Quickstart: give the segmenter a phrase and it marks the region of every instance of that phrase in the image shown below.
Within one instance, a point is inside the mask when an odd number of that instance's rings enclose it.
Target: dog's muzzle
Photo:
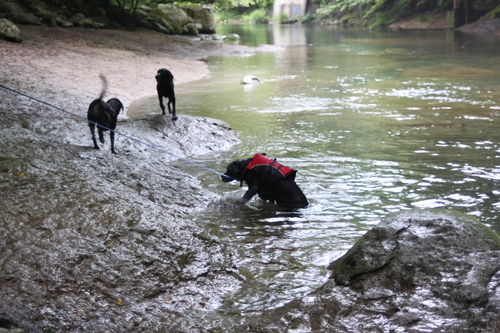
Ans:
[[[222,174],[221,178],[223,182],[230,182],[236,179],[234,179],[234,178],[223,175]]]
[[[241,182],[241,180],[239,180],[233,177],[225,175],[224,175],[220,176],[220,177],[224,183],[228,183],[233,181],[234,180]]]

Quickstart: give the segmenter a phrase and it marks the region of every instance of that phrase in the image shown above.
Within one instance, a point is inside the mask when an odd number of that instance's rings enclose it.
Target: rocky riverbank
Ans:
[[[429,211],[404,212],[388,218],[366,234],[343,256],[330,265],[332,276],[324,286],[304,297],[266,314],[240,319],[216,311],[229,293],[236,291],[245,281],[238,271],[238,255],[225,241],[208,234],[189,219],[190,214],[205,207],[219,196],[202,187],[197,179],[173,167],[174,156],[156,151],[153,146],[183,157],[231,148],[238,140],[228,124],[217,120],[180,114],[176,123],[155,108],[149,115],[134,119],[121,117],[117,130],[131,137],[138,137],[147,145],[119,135],[116,145],[120,155],[112,155],[107,144],[100,150],[93,149],[87,124],[84,120],[10,90],[0,89],[0,330],[20,328],[26,332],[316,332],[497,332],[500,318],[500,237],[473,218],[449,212]],[[171,68],[178,84],[185,84],[210,74],[203,59],[211,55],[250,54],[256,50],[192,38],[164,35],[148,31],[122,31],[31,27],[22,27],[26,39],[21,45],[0,40],[0,84],[84,117],[88,106],[101,90],[100,73],[109,80],[108,97],[119,97],[127,108],[132,101],[155,94],[154,74],[159,67]]]
[[[237,287],[240,281],[234,266],[232,250],[219,240],[209,235],[186,218],[189,214],[205,206],[217,196],[201,187],[198,180],[168,164],[177,158],[118,135],[116,146],[120,154],[112,155],[107,144],[100,150],[93,150],[88,127],[85,121],[12,91],[0,87],[0,217],[0,326],[10,328],[20,327],[28,332],[153,331],[165,326],[194,327],[198,321],[189,312],[213,310],[221,303],[223,296]],[[105,74],[109,83],[108,97],[119,97],[127,108],[133,100],[155,94],[155,75],[158,68],[165,67],[172,70],[179,85],[210,75],[206,63],[199,60],[212,55],[253,53],[253,49],[192,38],[165,35],[149,31],[91,30],[23,26],[24,42],[18,44],[0,40],[0,72],[4,86],[48,103],[85,118],[88,105],[101,91],[100,73]],[[175,123],[167,116],[161,116],[159,107],[140,119],[119,118],[118,131],[181,157],[227,149],[239,141],[230,127],[219,120],[181,115]]]

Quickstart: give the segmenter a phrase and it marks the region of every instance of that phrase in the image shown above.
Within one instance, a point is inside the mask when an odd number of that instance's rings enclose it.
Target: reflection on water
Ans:
[[[247,279],[243,288],[229,299],[223,310],[232,313],[259,312],[282,304],[319,286],[328,276],[325,266],[352,246],[354,241],[391,212],[415,208],[433,208],[454,209],[471,215],[499,231],[500,168],[497,163],[500,156],[498,121],[500,113],[500,55],[498,42],[481,40],[447,31],[392,32],[336,29],[332,27],[291,27],[220,26],[218,33],[239,33],[242,37],[241,43],[273,43],[288,47],[275,53],[262,53],[249,57],[232,57],[211,59],[212,78],[177,87],[179,112],[216,118],[226,121],[235,129],[242,143],[230,151],[199,157],[196,162],[221,171],[234,159],[265,152],[278,158],[282,163],[298,169],[297,181],[310,200],[311,206],[292,214],[255,199],[244,208],[230,204],[246,191],[237,184],[223,184],[216,175],[202,169],[179,163],[180,167],[196,175],[207,187],[221,194],[221,200],[212,204],[209,209],[194,217],[195,221],[239,249],[241,274]],[[260,77],[261,85],[245,86],[238,84],[246,74]],[[142,113],[157,109],[155,97],[138,105]]]

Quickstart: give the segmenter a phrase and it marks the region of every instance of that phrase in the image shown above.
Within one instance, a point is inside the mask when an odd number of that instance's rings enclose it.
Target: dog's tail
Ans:
[[[100,95],[98,99],[102,100],[102,99],[106,93],[108,84],[106,79],[104,75],[102,74],[100,74],[100,77],[103,83],[103,88]]]

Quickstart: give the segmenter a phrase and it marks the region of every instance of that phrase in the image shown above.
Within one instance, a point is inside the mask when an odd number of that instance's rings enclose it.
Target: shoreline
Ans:
[[[38,26],[20,26],[25,38],[21,44],[0,40],[0,73],[3,85],[69,110],[84,116],[90,102],[99,95],[102,85],[99,74],[105,75],[108,82],[107,98],[115,97],[120,99],[126,108],[137,99],[156,95],[156,82],[154,77],[158,68],[167,68],[173,72],[175,84],[183,84],[211,76],[205,59],[214,56],[249,55],[257,50],[251,47],[228,45],[220,42],[191,37],[167,35],[143,29],[132,31],[100,29],[96,30],[77,28],[53,28]],[[22,112],[33,112],[21,104],[17,106]]]

